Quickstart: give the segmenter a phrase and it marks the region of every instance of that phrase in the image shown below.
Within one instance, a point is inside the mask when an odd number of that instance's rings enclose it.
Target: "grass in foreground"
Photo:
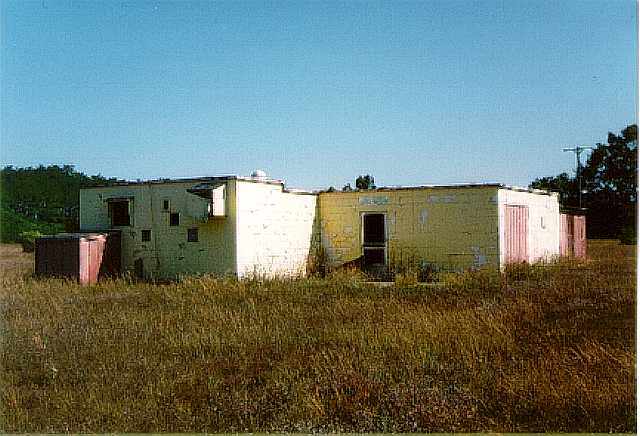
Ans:
[[[1,303],[2,426],[5,432],[102,432],[365,431],[524,431],[635,432],[635,248],[598,241],[589,247],[596,260],[586,263],[566,262],[542,266],[515,268],[505,274],[470,273],[449,278],[442,287],[402,286],[380,288],[365,284],[354,275],[344,274],[318,279],[237,282],[213,278],[193,278],[161,286],[116,280],[85,288],[62,280],[37,280],[22,276],[20,264],[12,270],[6,267],[7,250],[3,251]]]

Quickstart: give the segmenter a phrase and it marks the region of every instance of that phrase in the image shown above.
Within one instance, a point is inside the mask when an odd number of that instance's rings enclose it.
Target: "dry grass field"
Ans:
[[[504,274],[481,272],[442,276],[442,286],[424,286],[405,279],[390,287],[376,287],[349,273],[299,280],[237,281],[212,278],[189,278],[176,283],[156,285],[119,279],[84,288],[61,279],[31,279],[32,258],[13,246],[1,246],[0,261],[2,271],[0,297],[1,430],[8,432],[160,432],[373,431],[396,432],[429,431],[514,431],[631,432],[636,431],[635,362],[636,265],[635,247],[597,240],[589,245],[591,260],[513,268]]]

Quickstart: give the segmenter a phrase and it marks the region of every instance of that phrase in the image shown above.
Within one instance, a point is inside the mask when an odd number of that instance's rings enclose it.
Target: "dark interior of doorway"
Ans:
[[[371,213],[363,215],[363,269],[368,273],[372,275],[377,276],[384,274],[386,269],[385,252],[386,235],[385,228],[385,218],[384,214]]]

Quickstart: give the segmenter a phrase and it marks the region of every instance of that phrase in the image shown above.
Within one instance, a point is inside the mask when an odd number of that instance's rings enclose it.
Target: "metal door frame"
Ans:
[[[388,226],[387,211],[360,211],[360,240],[361,256],[365,257],[364,256],[365,249],[364,240],[364,219],[365,215],[382,215],[384,222],[384,244],[378,247],[374,246],[368,247],[365,248],[376,248],[378,249],[383,248],[384,252],[384,265],[387,266],[388,264]]]

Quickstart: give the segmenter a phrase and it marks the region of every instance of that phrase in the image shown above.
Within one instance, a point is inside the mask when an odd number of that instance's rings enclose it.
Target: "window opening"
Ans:
[[[190,242],[198,242],[198,228],[192,228],[187,230],[187,241]]]
[[[141,233],[141,239],[144,243],[145,242],[151,241],[151,230],[142,230]]]
[[[179,226],[179,213],[171,213],[170,216],[169,225],[172,226]]]
[[[125,200],[126,201],[117,201],[109,202],[109,213],[111,217],[111,227],[122,226],[130,226],[129,202]]]
[[[163,210],[169,210],[169,206],[170,206],[169,200],[163,200]]]

